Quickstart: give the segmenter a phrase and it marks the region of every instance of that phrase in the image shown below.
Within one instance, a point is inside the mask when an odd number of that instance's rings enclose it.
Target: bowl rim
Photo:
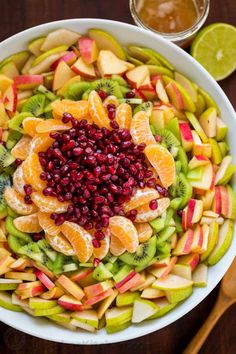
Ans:
[[[206,288],[195,288],[194,293],[199,291],[199,297],[192,302],[188,301],[191,297],[179,305],[177,308],[164,316],[165,320],[161,321],[158,319],[147,322],[144,322],[139,325],[133,325],[123,331],[108,335],[103,329],[95,334],[81,332],[76,332],[70,331],[65,328],[52,323],[48,326],[42,327],[46,322],[38,318],[37,323],[42,324],[40,333],[35,331],[30,325],[26,329],[22,323],[10,318],[10,315],[21,316],[29,316],[24,313],[16,313],[0,307],[0,321],[16,329],[33,336],[52,341],[71,344],[92,345],[115,343],[129,340],[137,338],[161,329],[169,325],[179,319],[197,306],[200,302],[204,300],[220,281],[232,262],[236,254],[234,246],[236,250],[236,237],[234,237],[231,245],[228,251],[218,264],[218,271],[216,277],[210,280]],[[38,30],[40,35],[56,28],[61,26],[65,27],[76,24],[88,27],[111,26],[113,27],[112,31],[119,28],[129,31],[130,30],[138,33],[143,33],[165,46],[175,53],[175,52],[191,63],[197,70],[203,76],[213,85],[223,101],[222,105],[226,107],[230,114],[236,127],[236,115],[232,106],[226,95],[215,80],[211,76],[198,62],[182,49],[157,34],[136,26],[122,22],[104,19],[88,18],[75,18],[49,22],[35,26],[20,32],[8,38],[0,43],[0,48],[10,45],[18,40],[21,42],[24,35],[34,34]],[[57,335],[51,333],[52,328],[59,330]],[[62,333],[70,332],[66,339],[63,338]],[[31,322],[35,318],[29,317]],[[160,324],[159,322],[165,322]]]

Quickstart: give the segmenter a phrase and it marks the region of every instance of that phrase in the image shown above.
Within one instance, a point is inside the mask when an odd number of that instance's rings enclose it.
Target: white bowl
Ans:
[[[229,135],[228,139],[231,153],[236,163],[236,140],[234,136],[236,128],[236,116],[233,108],[223,91],[207,71],[188,54],[183,50],[152,32],[124,23],[99,19],[73,19],[71,20],[63,20],[40,25],[24,31],[11,37],[0,44],[0,58],[1,60],[10,55],[26,48],[27,44],[31,39],[44,35],[53,30],[59,28],[67,28],[84,34],[90,28],[100,28],[109,31],[124,45],[135,43],[135,44],[152,48],[156,50],[166,57],[174,66],[177,70],[190,78],[200,86],[210,93],[217,103],[221,111],[221,116],[229,127]],[[227,270],[236,255],[236,238],[235,236],[229,250],[219,263],[209,269],[208,283],[207,287],[194,289],[193,295],[185,301],[163,317],[157,319],[144,322],[138,325],[133,325],[125,330],[112,334],[107,334],[105,330],[101,330],[94,334],[83,332],[73,332],[58,326],[50,322],[45,319],[35,318],[23,313],[16,313],[0,308],[0,320],[8,325],[31,335],[48,340],[65,343],[90,345],[95,344],[113,343],[128,340],[139,337],[158,330],[176,321],[195,307],[208,295],[219,282]]]

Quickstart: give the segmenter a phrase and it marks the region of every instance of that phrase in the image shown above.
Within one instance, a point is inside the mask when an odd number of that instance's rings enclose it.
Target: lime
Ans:
[[[225,23],[216,23],[208,26],[201,30],[196,37],[193,42],[191,48],[191,55],[206,68],[207,71],[218,81],[219,81],[229,76],[236,68],[236,27]]]

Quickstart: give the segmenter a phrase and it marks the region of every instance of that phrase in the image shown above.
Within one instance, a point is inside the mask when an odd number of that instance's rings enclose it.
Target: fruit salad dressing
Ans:
[[[141,0],[137,2],[137,11],[141,20],[147,25],[152,28],[160,32],[165,33],[176,33],[181,32],[189,28],[197,21],[198,17],[198,11],[195,2],[192,0],[168,0],[170,1],[162,0]]]

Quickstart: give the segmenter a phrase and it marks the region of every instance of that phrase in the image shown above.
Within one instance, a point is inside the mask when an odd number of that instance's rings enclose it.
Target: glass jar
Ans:
[[[174,33],[163,33],[156,30],[148,26],[139,16],[137,9],[140,5],[140,1],[144,0],[130,0],[130,10],[133,18],[135,22],[138,26],[151,31],[160,35],[166,39],[182,47],[186,47],[189,45],[196,34],[204,24],[208,15],[210,6],[210,0],[195,0],[195,4],[198,12],[198,16],[195,23],[189,28],[183,31]]]

